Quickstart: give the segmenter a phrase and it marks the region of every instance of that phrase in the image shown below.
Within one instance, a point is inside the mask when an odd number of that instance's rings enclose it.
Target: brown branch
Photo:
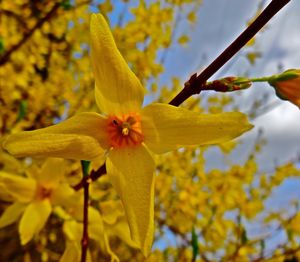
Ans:
[[[38,21],[34,27],[29,30],[24,34],[22,39],[16,44],[14,45],[3,54],[5,55],[0,56],[0,66],[6,63],[10,58],[13,52],[14,52],[19,49],[22,45],[26,43],[27,41],[37,29],[41,28],[45,22],[47,22],[56,12],[60,6],[60,3],[56,3],[52,8],[43,18]]]
[[[100,177],[105,174],[106,174],[106,165],[104,164],[96,170],[92,170],[90,174],[87,178],[89,181],[90,182],[97,180]],[[76,191],[81,190],[79,189],[84,188],[86,178],[84,176],[81,181],[72,188],[76,190]]]
[[[87,257],[87,253],[89,241],[88,228],[88,216],[89,196],[89,187],[90,181],[89,176],[84,176],[83,179],[84,196],[83,211],[83,232],[81,244],[82,246],[81,258],[81,262],[85,262]]]
[[[184,88],[171,100],[169,104],[176,106],[178,106],[191,96],[200,93],[205,82],[214,74],[227,62],[253,37],[260,29],[264,27],[269,20],[287,4],[291,1],[289,0],[273,0],[253,22],[219,55],[210,65],[197,76],[195,73],[185,84]]]
[[[22,25],[23,29],[24,27],[25,33],[28,29],[27,26],[25,22],[22,18],[22,17],[15,13],[9,10],[4,9],[0,10],[0,18],[2,13],[3,14],[7,16],[9,16],[13,18],[21,25]]]

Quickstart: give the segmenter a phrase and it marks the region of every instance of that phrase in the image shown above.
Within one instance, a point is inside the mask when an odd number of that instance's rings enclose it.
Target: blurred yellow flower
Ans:
[[[273,86],[275,89],[276,93],[278,97],[284,100],[287,100],[294,104],[300,108],[300,69],[292,69],[270,78],[272,79],[268,83]]]
[[[51,156],[83,160],[90,160],[103,155],[107,156],[106,165],[107,173],[123,203],[133,239],[142,250],[143,254],[147,256],[151,249],[154,227],[154,175],[155,165],[151,153],[164,153],[185,145],[204,145],[221,143],[233,139],[253,127],[248,122],[246,116],[239,112],[209,115],[201,114],[166,104],[154,103],[142,108],[144,93],[144,89],[137,77],[130,69],[118,50],[108,25],[101,14],[93,14],[91,20],[91,57],[95,79],[95,96],[98,107],[105,115],[101,115],[93,112],[79,114],[57,125],[38,130],[23,132],[9,136],[2,145],[12,154],[18,156]]]
[[[1,191],[1,198],[2,194],[8,198],[10,198],[15,202],[6,209],[0,218],[0,228],[4,227],[13,223],[21,216],[21,219],[19,225],[19,231],[21,244],[24,245],[30,241],[44,226],[49,216],[52,211],[52,207],[57,205],[64,206],[69,204],[75,191],[66,183],[62,180],[64,173],[64,165],[62,159],[49,158],[44,163],[40,169],[34,168],[27,170],[27,177],[23,177],[0,171],[0,188],[4,188],[5,192]]]
[[[70,261],[75,262],[79,262],[81,257],[81,246],[83,226],[81,222],[77,221],[82,219],[82,214],[80,211],[83,209],[77,209],[77,214],[72,214],[78,217],[76,221],[73,217],[68,217],[65,221],[63,225],[63,230],[67,240],[66,244],[66,248],[59,262],[68,262]],[[103,220],[102,217],[96,209],[89,207],[88,214],[89,212],[88,232],[90,239],[96,240],[96,242],[103,251],[110,256],[111,262],[115,262],[119,261],[118,257],[111,251],[107,234],[105,233]],[[87,256],[87,261],[92,261],[90,253],[88,249]]]

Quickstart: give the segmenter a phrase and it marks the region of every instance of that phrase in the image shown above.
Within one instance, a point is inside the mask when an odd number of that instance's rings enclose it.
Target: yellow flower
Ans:
[[[136,244],[130,237],[130,232],[121,202],[113,200],[99,202],[100,213],[96,208],[89,207],[88,212],[89,214],[88,231],[89,238],[95,240],[102,252],[110,256],[111,261],[119,262],[119,259],[115,253],[111,250],[109,240],[110,236],[116,236],[122,240],[128,245],[134,248],[137,248]],[[73,202],[73,206],[69,205],[67,209],[62,209],[60,206],[55,208],[54,213],[56,214],[65,221],[63,225],[63,231],[66,237],[66,248],[59,262],[66,262],[71,261],[73,262],[80,261],[81,253],[81,246],[83,226],[82,221],[82,212],[81,212],[83,203],[76,194],[77,200]],[[87,261],[91,261],[91,253],[88,249],[87,257]]]
[[[62,159],[48,158],[40,169],[34,168],[27,171],[28,177],[23,177],[4,172],[0,172],[0,188],[5,188],[5,194],[13,199],[14,203],[5,210],[0,219],[0,228],[4,227],[15,222],[22,215],[19,225],[19,232],[22,246],[30,241],[44,226],[52,210],[52,207],[58,205],[64,206],[71,202],[72,197],[75,192],[68,184],[61,181],[63,176],[64,169]]]
[[[155,165],[151,153],[164,153],[185,145],[202,145],[222,143],[240,135],[252,127],[248,122],[246,116],[238,112],[210,115],[200,114],[166,104],[154,103],[142,108],[144,89],[140,82],[130,69],[118,50],[108,25],[101,14],[93,14],[91,18],[91,57],[95,78],[95,96],[97,105],[104,115],[90,112],[79,114],[59,124],[38,130],[23,132],[9,136],[2,145],[12,154],[18,156],[52,156],[72,159],[89,160],[107,154],[106,165],[107,173],[113,185],[117,191],[124,205],[131,232],[132,238],[147,256],[151,248],[153,236],[154,198],[154,175]]]
[[[270,79],[269,84],[272,85],[275,89],[276,93],[278,97],[284,100],[288,100],[300,108],[300,69],[292,69],[284,72],[278,75],[276,75]]]
[[[65,214],[62,209],[60,213],[64,218],[65,216],[65,221],[63,225],[63,230],[65,235],[67,239],[66,244],[66,248],[61,258],[60,257],[60,262],[66,262],[70,261],[75,262],[79,262],[81,255],[81,246],[83,226],[82,222],[79,222],[82,218],[81,208],[78,209],[78,205],[76,210],[74,208],[72,216]],[[119,259],[113,252],[110,248],[108,236],[105,231],[103,218],[95,208],[89,207],[88,214],[89,212],[88,234],[90,239],[96,240],[96,242],[105,254],[109,255],[111,259],[110,262],[118,262]],[[88,249],[87,256],[87,261],[92,261],[90,252]]]

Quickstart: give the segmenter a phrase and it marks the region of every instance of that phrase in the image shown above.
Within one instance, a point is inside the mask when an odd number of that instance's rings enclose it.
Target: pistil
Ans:
[[[116,116],[112,116],[108,117],[108,122],[107,129],[109,140],[110,145],[115,148],[129,147],[139,145],[143,140],[140,117],[138,114],[127,114],[129,115]]]

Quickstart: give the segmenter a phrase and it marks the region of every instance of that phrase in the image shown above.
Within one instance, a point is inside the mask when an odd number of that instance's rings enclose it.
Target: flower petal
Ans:
[[[123,203],[130,228],[132,238],[142,250],[143,253],[146,257],[149,253],[151,248],[153,235],[154,198],[154,174],[155,165],[152,157],[144,146],[138,146],[136,147],[130,147],[113,150],[110,153],[106,163],[107,167],[107,173],[111,180],[114,187],[118,193]]]
[[[95,91],[96,101],[98,106],[103,113],[110,114],[124,114],[139,111],[143,102],[144,89],[136,76],[130,69],[126,62],[120,53],[114,41],[112,34],[108,25],[104,18],[101,14],[93,14],[91,18],[90,30],[91,36],[91,58],[96,82]]]
[[[22,246],[23,245],[24,245],[30,241],[33,237],[34,235],[39,233],[40,231],[44,226],[50,214],[52,209],[49,200],[44,200],[42,201],[36,201],[29,204],[24,213],[21,219],[19,226],[19,232]]]
[[[201,114],[187,110],[187,109],[176,107],[169,105],[156,103],[145,107],[142,111],[142,130],[144,137],[144,142],[150,149],[156,153],[162,153],[187,145],[204,145],[221,143],[235,138],[252,128],[252,125],[248,123],[246,116],[243,114],[238,112],[217,114]]]
[[[75,262],[79,262],[80,260],[81,248],[79,243],[75,242],[71,242],[67,241],[65,250],[62,256],[59,261],[60,262],[71,262],[69,261]]]
[[[20,202],[24,203],[28,202],[32,200],[34,196],[36,188],[36,182],[32,179],[19,176],[11,174],[4,172],[0,172],[0,185],[3,185],[7,194],[8,194],[16,200]]]
[[[71,118],[56,125],[33,131],[26,131],[11,135],[4,141],[3,146],[6,149],[12,154],[19,157],[30,156],[59,157],[71,159],[90,160],[103,154],[104,148],[108,148],[106,136],[106,119],[100,115],[95,113],[81,113]]]
[[[74,199],[75,195],[75,191],[69,184],[65,183],[60,183],[53,191],[53,192],[51,196],[51,201],[52,205],[58,205],[66,207],[73,207],[77,200],[77,199],[78,198]]]
[[[37,181],[41,183],[45,186],[56,186],[60,180],[63,180],[64,178],[65,165],[66,163],[63,159],[57,158],[47,158],[45,162],[43,164],[37,177],[36,176]]]
[[[15,222],[20,217],[27,205],[23,203],[17,202],[15,202],[7,208],[5,210],[1,216],[0,219],[0,228],[2,228]]]

